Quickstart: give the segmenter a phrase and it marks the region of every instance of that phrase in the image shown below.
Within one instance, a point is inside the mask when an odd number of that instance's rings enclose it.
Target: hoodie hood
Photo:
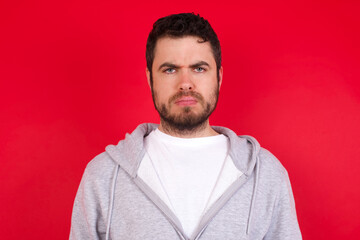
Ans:
[[[110,145],[106,147],[106,152],[109,154],[113,161],[126,171],[131,177],[135,178],[137,174],[137,171],[145,154],[144,143],[144,137],[145,137],[158,127],[158,124],[146,123],[140,125],[130,134],[126,134],[125,139],[121,141],[116,145]],[[260,150],[260,145],[253,137],[247,136],[237,136],[236,133],[229,129],[224,127],[213,126],[212,128],[217,132],[228,137],[230,141],[230,147],[229,154],[233,160],[235,166],[248,177],[251,175],[254,170],[257,161],[256,160]]]

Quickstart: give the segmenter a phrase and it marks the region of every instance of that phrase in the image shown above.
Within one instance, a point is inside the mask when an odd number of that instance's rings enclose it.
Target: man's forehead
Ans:
[[[210,43],[208,41],[204,41],[201,37],[195,36],[180,36],[182,37],[171,36],[165,35],[167,36],[160,37],[156,42],[155,46],[155,50],[160,46],[166,45],[170,45],[186,41],[186,42],[190,42],[195,45],[199,44],[205,45],[209,45],[210,47]]]
[[[174,37],[170,37],[166,36],[159,39],[156,44],[154,51],[154,62],[161,64],[164,62],[170,62],[174,64],[179,64],[185,60],[192,63],[188,64],[194,64],[201,61],[208,62],[209,64],[213,61],[215,62],[214,56],[209,42],[204,42],[200,37],[194,36]]]

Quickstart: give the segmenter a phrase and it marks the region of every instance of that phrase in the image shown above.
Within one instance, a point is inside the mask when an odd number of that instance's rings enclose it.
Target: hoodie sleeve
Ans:
[[[264,239],[267,240],[273,240],[277,239],[286,240],[301,240],[302,238],[300,230],[297,219],[294,199],[289,178],[287,173],[286,173],[280,187],[278,198],[275,204],[274,215],[273,215],[271,224],[267,233]]]
[[[103,213],[101,201],[98,195],[98,189],[99,187],[97,183],[99,182],[94,175],[94,172],[91,166],[88,165],[84,173],[82,178],[75,198],[72,215],[71,224],[70,236],[69,240],[81,240],[85,239],[92,240],[105,239],[106,229]]]

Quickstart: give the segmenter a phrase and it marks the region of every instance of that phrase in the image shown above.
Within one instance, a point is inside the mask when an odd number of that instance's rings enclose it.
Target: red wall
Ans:
[[[223,55],[224,78],[218,107],[211,119],[212,124],[230,127],[238,133],[252,135],[259,139],[262,146],[274,153],[288,170],[293,185],[299,220],[304,239],[358,239],[360,235],[360,193],[359,189],[360,179],[360,94],[359,1],[227,1],[206,2],[192,1],[142,1],[128,5],[119,1],[18,1],[0,2],[0,199],[0,230],[2,239],[68,239],[73,200],[83,171],[87,163],[108,144],[115,144],[141,122],[158,122],[145,77],[145,42],[153,22],[159,17],[173,13],[194,11],[201,14],[211,22],[221,40]]]

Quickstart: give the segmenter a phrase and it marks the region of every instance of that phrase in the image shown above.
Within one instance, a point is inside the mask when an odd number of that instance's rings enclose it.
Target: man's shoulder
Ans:
[[[107,152],[102,152],[93,158],[86,166],[84,175],[89,179],[103,179],[109,176],[111,176],[111,174],[116,166],[116,164],[111,158]]]
[[[261,147],[259,152],[258,155],[261,169],[265,170],[272,178],[279,178],[283,179],[288,177],[288,175],[287,171],[280,161],[271,152],[266,149]]]

